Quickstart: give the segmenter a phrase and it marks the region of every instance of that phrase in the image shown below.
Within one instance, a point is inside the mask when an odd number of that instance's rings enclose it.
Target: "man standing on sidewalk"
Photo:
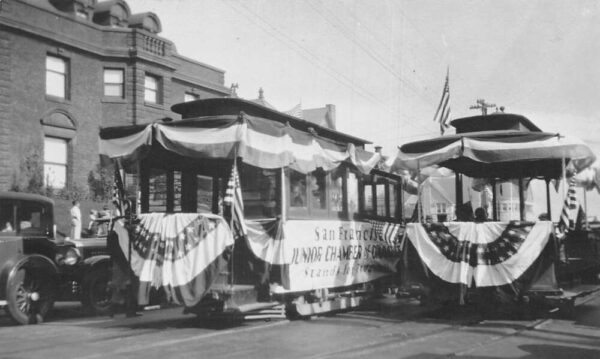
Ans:
[[[70,239],[81,239],[82,222],[81,217],[81,212],[79,206],[79,200],[73,200],[72,203],[73,205],[70,211],[71,221],[71,228]]]

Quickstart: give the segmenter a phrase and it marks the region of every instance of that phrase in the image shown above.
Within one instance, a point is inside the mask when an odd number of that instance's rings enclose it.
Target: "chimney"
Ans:
[[[331,104],[326,104],[326,120],[327,126],[331,129],[336,130],[336,109],[335,105]]]
[[[375,147],[375,152],[381,154],[382,146],[375,146],[374,149]]]

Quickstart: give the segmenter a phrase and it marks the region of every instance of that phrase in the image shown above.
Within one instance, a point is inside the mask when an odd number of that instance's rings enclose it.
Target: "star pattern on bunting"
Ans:
[[[487,243],[472,243],[468,241],[460,241],[450,233],[448,228],[442,224],[433,223],[424,225],[428,236],[438,249],[445,257],[454,262],[465,262],[474,267],[478,265],[494,265],[505,261],[517,252],[527,237],[534,223],[513,221],[506,228],[498,238],[491,242]]]
[[[156,261],[159,266],[166,261],[174,261],[182,258],[186,256],[199,245],[202,240],[206,238],[208,234],[218,228],[214,219],[199,219],[193,221],[180,232],[170,237],[165,237],[158,233],[154,232],[140,224],[138,224],[130,230],[130,237],[132,240],[132,247],[142,258],[151,258]]]

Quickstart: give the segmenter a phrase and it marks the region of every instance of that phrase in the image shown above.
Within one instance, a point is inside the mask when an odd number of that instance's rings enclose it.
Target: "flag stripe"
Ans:
[[[449,102],[450,98],[449,87],[449,69],[447,73],[441,99],[434,116],[434,122],[438,122],[440,127],[440,133],[443,135],[445,131],[449,126],[447,123],[450,113],[450,106]]]
[[[449,93],[449,71],[447,71],[447,73],[441,99],[436,111],[433,121],[436,122],[440,122],[440,120],[438,116],[443,105],[444,107],[447,105],[447,101]]]
[[[575,182],[575,176],[573,175],[568,181],[569,189],[568,187],[567,195],[565,198],[558,225],[560,232],[564,234],[568,232],[570,228],[570,220],[574,218],[571,217],[571,210],[578,208],[578,202],[576,197]]]
[[[123,214],[124,189],[123,181],[122,180],[120,167],[118,162],[116,162],[115,165],[114,181],[113,185],[112,202],[115,203],[118,210],[120,214]]]
[[[231,207],[231,214],[230,223],[235,239],[247,236],[247,230],[244,219],[244,206],[242,197],[242,193],[237,166],[237,161],[234,161],[230,178],[228,182],[228,186],[224,200],[224,203]]]

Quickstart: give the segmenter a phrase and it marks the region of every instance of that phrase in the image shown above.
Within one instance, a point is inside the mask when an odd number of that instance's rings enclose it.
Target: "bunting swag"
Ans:
[[[234,276],[235,283],[253,285],[257,288],[259,302],[263,298],[270,302],[270,295],[271,287],[289,287],[288,272],[288,265],[286,265],[283,256],[283,242],[281,221],[277,219],[268,219],[266,220],[246,220],[247,235],[244,240],[237,241],[234,250]]]
[[[281,123],[247,115],[239,118],[235,116],[221,116],[213,118],[204,118],[200,121],[183,120],[170,124],[151,124],[131,134],[123,130],[123,135],[107,134],[100,140],[100,154],[106,155],[112,158],[137,158],[144,154],[146,149],[155,141],[169,151],[186,157],[197,158],[215,158],[232,159],[237,154],[245,163],[262,168],[277,168],[288,167],[303,173],[308,173],[320,167],[327,171],[336,168],[343,162],[351,162],[362,172],[367,173],[378,163],[380,156],[355,147],[353,144],[339,143],[291,127]]]
[[[150,289],[162,287],[169,298],[176,303],[191,307],[197,304],[212,284],[220,271],[226,268],[233,241],[232,234],[224,218],[211,214],[191,214],[187,213],[173,214],[152,213],[139,215],[140,223],[129,233],[121,221],[115,222],[114,231],[118,234],[119,246],[127,259],[130,235],[132,241],[131,268],[139,280],[138,304],[148,304]]]
[[[577,138],[561,137],[545,133],[529,133],[525,135],[521,135],[503,138],[486,139],[482,137],[478,138],[465,137],[460,135],[443,137],[440,141],[434,142],[427,148],[423,148],[423,152],[404,152],[400,150],[395,158],[391,157],[385,165],[393,170],[409,170],[414,171],[420,168],[436,165],[446,161],[463,157],[482,163],[492,163],[536,159],[559,159],[565,157],[572,159],[577,170],[581,170],[595,161],[595,156],[587,145]]]
[[[406,230],[410,242],[418,254],[421,260],[430,271],[445,282],[463,284],[467,286],[484,287],[494,287],[513,283],[525,273],[540,256],[553,234],[553,222],[545,221],[543,222],[512,222],[508,224],[495,222],[479,223],[455,222],[457,223],[423,225],[416,223],[408,224]]]

